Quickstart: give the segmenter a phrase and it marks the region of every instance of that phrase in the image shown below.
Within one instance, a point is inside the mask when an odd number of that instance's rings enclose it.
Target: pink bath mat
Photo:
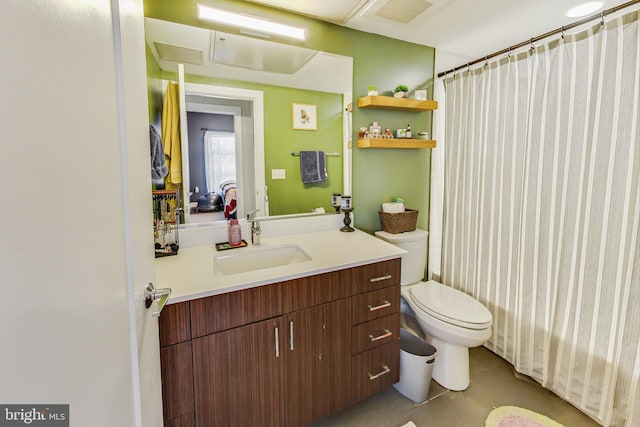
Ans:
[[[563,425],[543,415],[530,410],[513,406],[502,406],[491,411],[485,422],[485,427],[564,427]]]

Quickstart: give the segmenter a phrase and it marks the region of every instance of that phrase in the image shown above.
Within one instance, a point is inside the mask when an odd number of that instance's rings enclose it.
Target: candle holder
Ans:
[[[342,208],[342,211],[345,215],[343,222],[344,222],[344,227],[340,228],[340,231],[345,232],[353,232],[356,230],[350,226],[351,223],[351,219],[350,214],[353,210],[353,208]]]
[[[340,212],[341,202],[341,194],[337,193],[333,193],[332,198],[332,206],[335,210],[337,214],[338,213]]]

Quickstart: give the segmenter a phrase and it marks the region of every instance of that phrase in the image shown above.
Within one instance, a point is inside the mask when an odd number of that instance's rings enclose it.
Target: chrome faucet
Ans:
[[[258,208],[247,213],[247,221],[251,222],[251,243],[256,246],[261,244],[261,229],[259,220],[254,216],[259,210]],[[254,215],[252,219],[251,215]]]

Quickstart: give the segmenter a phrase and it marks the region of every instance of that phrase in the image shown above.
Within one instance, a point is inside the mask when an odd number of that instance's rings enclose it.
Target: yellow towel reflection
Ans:
[[[179,189],[182,182],[180,128],[180,114],[178,92],[178,84],[169,81],[165,94],[162,115],[162,139],[164,143],[165,162],[169,172],[165,179],[165,185],[167,189]]]

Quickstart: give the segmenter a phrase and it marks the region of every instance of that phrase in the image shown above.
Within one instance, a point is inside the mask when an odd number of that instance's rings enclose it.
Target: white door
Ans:
[[[147,282],[154,280],[150,201],[149,142],[141,0],[81,0],[70,2],[3,0],[0,30],[2,67],[0,82],[1,195],[0,304],[0,402],[4,404],[70,404],[70,424],[76,426],[160,426],[162,418],[157,322],[142,306],[142,292]]]
[[[122,47],[120,70],[116,42],[116,73],[123,76],[118,89],[121,144],[121,172],[123,192],[126,278],[129,315],[132,382],[135,426],[162,426],[162,406],[158,319],[151,314],[156,310],[156,302],[148,310],[144,304],[144,292],[147,284],[155,281],[154,243],[152,230],[153,218],[151,207],[151,184],[148,109],[144,28],[142,0],[117,0],[123,7],[119,12],[119,24]]]
[[[189,224],[190,208],[190,179],[189,156],[188,129],[187,122],[186,99],[184,72],[184,64],[178,64],[178,83],[179,99],[180,121],[180,134],[182,158],[182,195],[184,202],[183,206],[185,218],[185,223]]]

